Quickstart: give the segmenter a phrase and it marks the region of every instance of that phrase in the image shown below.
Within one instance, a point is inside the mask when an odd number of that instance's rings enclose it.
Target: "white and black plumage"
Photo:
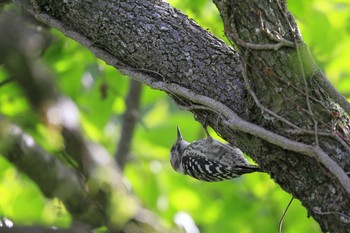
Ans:
[[[255,172],[261,170],[258,166],[250,164],[244,156],[241,150],[228,144],[223,143],[210,137],[209,133],[207,138],[195,141],[191,143],[184,141],[178,127],[177,130],[177,140],[171,149],[170,160],[172,166],[177,172],[191,176],[199,180],[211,182],[215,181],[219,181],[236,178],[244,174]]]

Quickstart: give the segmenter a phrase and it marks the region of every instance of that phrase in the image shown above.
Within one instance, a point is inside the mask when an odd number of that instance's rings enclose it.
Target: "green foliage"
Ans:
[[[342,94],[349,99],[350,97],[350,67],[347,61],[350,51],[349,45],[350,41],[350,16],[349,12],[350,2],[347,0],[311,0],[307,1],[299,0],[294,1],[289,1],[289,8],[296,18],[304,39],[309,46],[312,53],[317,62],[325,72],[328,78]]]
[[[176,213],[183,211],[191,215],[203,233],[220,232],[277,232],[279,220],[291,197],[283,191],[266,174],[251,174],[232,181],[217,183],[205,183],[174,173],[169,162],[169,150],[176,139],[176,126],[180,127],[185,138],[190,141],[200,138],[204,135],[201,127],[188,112],[180,111],[169,98],[161,92],[145,87],[143,91],[140,120],[132,142],[131,159],[125,168],[125,176],[133,190],[145,206],[156,212],[171,224]],[[55,81],[63,94],[75,101],[79,108],[82,126],[88,138],[104,145],[111,154],[115,153],[121,127],[121,117],[125,109],[124,99],[128,89],[129,79],[97,59],[86,49],[52,29],[55,38],[54,42],[45,54],[45,59],[55,77]],[[350,98],[350,85],[349,76],[350,68],[347,64],[347,57],[350,53],[349,48],[350,19],[349,4],[346,0],[289,1],[289,8],[297,18],[304,38],[315,57],[335,86]],[[58,200],[49,200],[45,198],[35,184],[16,170],[12,165],[0,156],[0,215],[9,218],[17,224],[40,224],[60,226],[69,226],[70,216]],[[7,116],[33,135],[44,148],[57,155],[62,148],[59,137],[48,137],[48,133],[44,126],[36,119],[15,83],[0,86],[0,113]],[[204,0],[192,1],[170,0],[171,4],[181,10],[220,38],[224,38],[223,27],[217,10],[211,1]],[[288,211],[283,227],[283,233],[306,232],[321,232],[316,222],[307,217],[307,212],[296,199]],[[0,69],[0,81],[7,77],[6,71]]]

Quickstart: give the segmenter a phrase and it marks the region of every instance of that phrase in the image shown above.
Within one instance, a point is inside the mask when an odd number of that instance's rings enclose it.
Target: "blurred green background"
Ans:
[[[132,144],[131,157],[125,168],[125,179],[133,191],[140,199],[146,208],[153,210],[165,219],[169,225],[174,225],[174,217],[179,213],[185,212],[192,217],[201,232],[206,233],[222,232],[259,233],[278,232],[278,223],[291,197],[278,186],[265,174],[250,174],[235,180],[217,183],[205,183],[174,173],[169,162],[169,151],[176,138],[176,126],[180,126],[184,138],[190,141],[195,140],[204,136],[203,130],[190,113],[178,110],[174,103],[163,93],[144,87],[139,118]],[[130,80],[111,67],[106,66],[104,62],[95,58],[88,50],[52,29],[55,38],[54,42],[43,57],[55,75],[55,80],[62,93],[74,100],[79,107],[82,126],[88,138],[104,145],[113,155],[118,145],[122,115],[125,109],[124,99],[127,93]],[[350,99],[350,68],[348,64],[350,51],[350,0],[289,0],[288,6],[296,18],[302,34],[317,62],[337,89]],[[60,200],[49,200],[44,197],[33,182],[19,172],[0,155],[0,218],[5,217],[17,224],[42,224],[50,226],[69,226],[70,218]],[[38,121],[15,84],[11,83],[0,88],[0,112],[34,136],[43,147],[54,154],[60,154],[62,150],[60,140],[54,136]],[[169,3],[183,12],[220,38],[224,39],[223,27],[218,11],[212,2],[208,0],[185,1],[181,0],[170,0]],[[307,217],[307,213],[298,200],[294,200],[284,221],[283,233],[321,232],[316,221]],[[8,76],[0,67],[0,82]]]

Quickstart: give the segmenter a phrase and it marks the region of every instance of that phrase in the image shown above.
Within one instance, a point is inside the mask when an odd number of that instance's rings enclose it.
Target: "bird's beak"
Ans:
[[[183,140],[182,139],[182,137],[179,127],[177,127],[177,141]]]

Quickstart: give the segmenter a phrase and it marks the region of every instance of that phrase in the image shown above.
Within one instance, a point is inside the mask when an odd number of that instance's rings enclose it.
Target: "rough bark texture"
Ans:
[[[70,0],[61,1],[49,0],[39,0],[34,7],[26,1],[15,0],[39,19],[76,39],[94,51],[104,51],[118,59],[119,63],[113,63],[118,69],[140,72],[151,76],[155,82],[176,83],[198,94],[210,97],[224,104],[245,120],[291,139],[311,145],[316,144],[321,148],[347,172],[350,167],[348,146],[349,128],[347,116],[323,88],[315,77],[319,75],[306,48],[292,30],[296,27],[283,6],[279,6],[277,1],[215,1],[223,17],[226,33],[231,40],[235,40],[245,67],[240,66],[238,54],[181,13],[164,2],[153,0],[121,1],[91,0],[86,1]],[[281,148],[253,135],[232,130],[225,125],[217,115],[204,111],[194,110],[199,119],[206,119],[223,138],[239,147],[253,158],[284,189],[300,200],[324,231],[339,232],[350,232],[350,201],[349,194],[332,174],[313,158]],[[241,41],[245,41],[254,44],[272,44],[276,43],[262,28],[261,21],[273,35],[277,35],[299,46],[283,46],[274,50],[270,48],[257,49]],[[252,89],[251,93],[246,93],[242,70],[246,73]],[[279,118],[264,111],[251,96],[253,92],[262,105],[276,114]],[[190,101],[170,93],[180,103],[189,107]],[[303,65],[304,75],[299,65]]]
[[[90,0],[88,1],[69,1],[64,4],[60,1],[36,1],[40,6],[52,16],[62,22],[71,30],[77,31],[87,37],[92,42],[94,47],[99,47],[116,57],[125,64],[135,69],[149,70],[158,79],[163,79],[183,85],[199,93],[214,97],[242,113],[243,109],[241,100],[243,93],[243,86],[240,80],[240,68],[237,53],[225,45],[223,41],[219,40],[177,10],[171,7],[166,3],[159,1],[114,1]],[[227,83],[218,82],[222,76],[227,77]],[[231,98],[233,93],[236,98]],[[158,72],[158,76],[153,73]]]
[[[318,132],[334,132],[347,141],[349,136],[348,119],[325,90],[320,85],[315,77],[320,72],[315,65],[305,46],[297,34],[293,36],[293,30],[297,31],[293,18],[284,10],[284,6],[258,1],[230,1],[226,3],[215,1],[223,17],[226,35],[233,41],[241,40],[255,44],[277,44],[261,28],[261,21],[273,33],[279,34],[282,38],[298,43],[298,48],[289,48],[257,50],[250,48],[243,43],[236,43],[244,60],[249,81],[254,92],[264,107],[272,111],[300,128],[311,132],[317,130],[317,140],[315,134],[291,134],[295,128],[280,121],[267,113],[262,114],[253,98],[248,98],[247,109],[249,120],[272,131],[297,141],[309,144],[317,144],[342,167],[345,171],[349,171],[350,161],[349,152],[333,138],[328,136],[321,136]],[[252,147],[247,143],[242,143],[243,147],[261,166],[268,170],[272,178],[295,197],[300,199],[309,212],[320,224],[323,231],[340,232],[349,232],[349,211],[350,203],[349,195],[324,167],[316,162],[314,158],[310,158],[278,148],[259,140],[260,147]],[[338,128],[338,121],[343,121],[344,127]],[[339,114],[340,118],[336,118],[333,114]]]

